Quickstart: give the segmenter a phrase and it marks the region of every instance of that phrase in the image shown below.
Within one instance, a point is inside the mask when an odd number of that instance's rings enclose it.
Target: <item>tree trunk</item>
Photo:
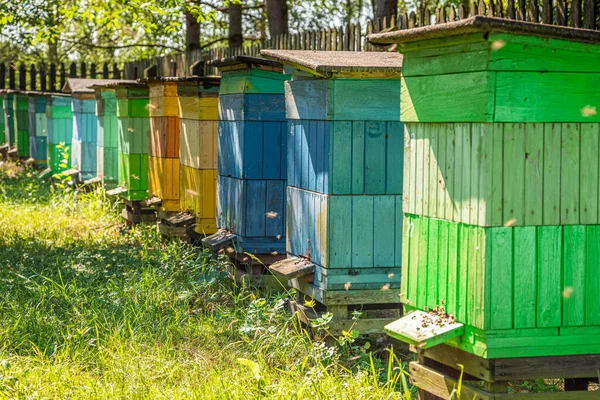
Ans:
[[[54,42],[48,41],[48,56],[49,64],[58,64],[58,47],[56,42]]]
[[[243,43],[242,24],[242,5],[238,4],[230,3],[229,8],[229,31],[228,42],[230,48],[234,48],[241,47]]]
[[[384,17],[387,17],[389,22],[389,18],[393,15],[397,15],[398,7],[398,0],[374,0],[374,17],[375,21],[379,18],[382,22]]]
[[[266,11],[269,25],[269,31],[271,38],[280,35],[289,33],[288,16],[288,9],[286,0],[265,0]]]
[[[186,30],[185,47],[186,51],[196,50],[200,48],[200,25],[197,20],[191,13],[187,12],[186,15]]]

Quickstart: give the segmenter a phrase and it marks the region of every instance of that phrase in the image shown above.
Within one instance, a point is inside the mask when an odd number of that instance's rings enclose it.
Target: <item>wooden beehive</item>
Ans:
[[[0,90],[0,146],[8,144],[9,140],[7,133],[7,126],[6,122],[7,116],[7,111],[5,107],[5,100],[7,95],[6,90],[2,89],[4,90]]]
[[[220,77],[209,77],[193,76],[176,80],[177,86],[178,113],[180,123],[179,136],[180,188],[180,210],[193,212],[196,217],[195,232],[202,234],[212,234],[217,231],[216,216],[216,196],[218,129],[218,96]]]
[[[46,112],[47,118],[48,136],[47,140],[48,146],[47,154],[48,164],[54,174],[56,174],[70,169],[71,163],[71,147],[73,124],[73,114],[70,96],[54,93],[47,96]]]
[[[14,117],[14,110],[13,106],[14,100],[14,91],[10,90],[4,90],[3,93],[3,106],[4,116],[3,114],[4,122],[5,139],[8,143],[12,149],[15,145]]]
[[[15,144],[17,151],[18,158],[29,158],[30,154],[29,125],[29,97],[25,92],[15,91],[13,95],[13,112],[14,124]]]
[[[217,201],[217,227],[235,234],[235,246],[238,252],[247,252],[259,254],[282,253],[285,249],[286,126],[283,82],[290,77],[282,74],[282,66],[278,62],[252,57],[239,56],[213,62],[219,69],[222,75],[219,97],[219,119]]]
[[[600,35],[596,32],[478,17],[443,25],[371,36],[376,43],[397,43],[404,56],[400,117],[405,123],[403,272],[401,298],[407,309],[424,309],[442,305],[464,325],[464,335],[448,343],[465,351],[486,358],[587,354],[600,353],[600,232],[599,218],[600,116],[595,111],[600,102],[600,45]]]
[[[114,85],[116,83],[134,83],[134,81],[124,81],[113,80],[109,81],[105,81],[101,84],[96,83],[91,87],[94,89],[96,102],[96,115],[98,120],[97,137],[97,146],[96,150],[97,158],[97,177],[102,178],[105,188],[115,188],[118,184],[118,132],[117,109],[117,103]]]
[[[139,83],[120,83],[111,85],[114,89],[117,102],[118,138],[118,164],[119,172],[118,177],[119,185],[128,190],[123,195],[125,199],[134,201],[147,199],[148,195],[148,159],[150,126],[149,122],[148,103],[149,92],[147,86]]]
[[[325,305],[353,303],[352,297],[361,298],[355,303],[399,303],[396,290],[400,286],[403,127],[399,120],[401,55],[392,53],[314,52],[279,50],[263,50],[261,54],[284,63],[286,72],[291,73],[291,79],[285,83],[286,114],[288,119],[287,190],[287,253],[293,257],[303,257],[315,265],[313,280],[293,279],[291,285]]]
[[[47,141],[48,133],[48,128],[46,110],[47,96],[45,93],[35,92],[29,92],[29,129],[30,151],[30,155],[35,161],[36,166],[41,167],[45,167],[47,164],[47,151],[48,145]]]
[[[171,212],[180,211],[180,175],[179,146],[180,134],[179,111],[177,95],[177,84],[168,78],[147,78],[142,81],[149,86],[149,103],[150,129],[149,152],[149,195],[161,198],[161,210]]]

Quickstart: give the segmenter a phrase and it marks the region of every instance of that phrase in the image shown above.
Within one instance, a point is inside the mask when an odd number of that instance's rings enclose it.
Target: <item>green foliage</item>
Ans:
[[[245,285],[236,285],[228,277],[224,267],[226,260],[179,242],[162,242],[154,226],[126,229],[118,214],[123,205],[107,202],[102,192],[52,191],[48,183],[37,179],[32,171],[13,170],[0,164],[0,286],[0,397],[15,398],[244,398],[401,398],[409,394],[402,362],[385,348],[375,346],[351,333],[343,340],[352,345],[338,350],[316,340],[285,312],[285,302],[293,293],[259,293]]]

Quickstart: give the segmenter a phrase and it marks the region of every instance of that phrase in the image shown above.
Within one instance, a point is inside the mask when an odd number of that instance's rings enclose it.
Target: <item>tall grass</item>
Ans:
[[[404,398],[410,395],[402,362],[386,348],[351,338],[338,350],[317,341],[285,312],[285,301],[294,293],[262,294],[250,288],[233,284],[224,271],[223,260],[201,250],[179,243],[163,243],[153,227],[126,230],[118,215],[119,207],[106,200],[102,193],[78,193],[75,189],[52,191],[47,183],[37,180],[31,171],[5,172],[13,170],[0,166],[0,398],[199,398],[203,399],[242,398]]]

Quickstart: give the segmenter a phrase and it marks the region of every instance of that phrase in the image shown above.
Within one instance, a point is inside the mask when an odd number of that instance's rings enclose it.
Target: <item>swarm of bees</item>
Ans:
[[[422,328],[426,328],[432,325],[435,325],[439,327],[443,327],[447,325],[452,324],[456,322],[455,316],[446,312],[444,307],[442,304],[441,306],[437,306],[430,310],[425,309],[428,313],[422,318],[421,325]],[[416,314],[415,316],[412,318],[416,318]]]

